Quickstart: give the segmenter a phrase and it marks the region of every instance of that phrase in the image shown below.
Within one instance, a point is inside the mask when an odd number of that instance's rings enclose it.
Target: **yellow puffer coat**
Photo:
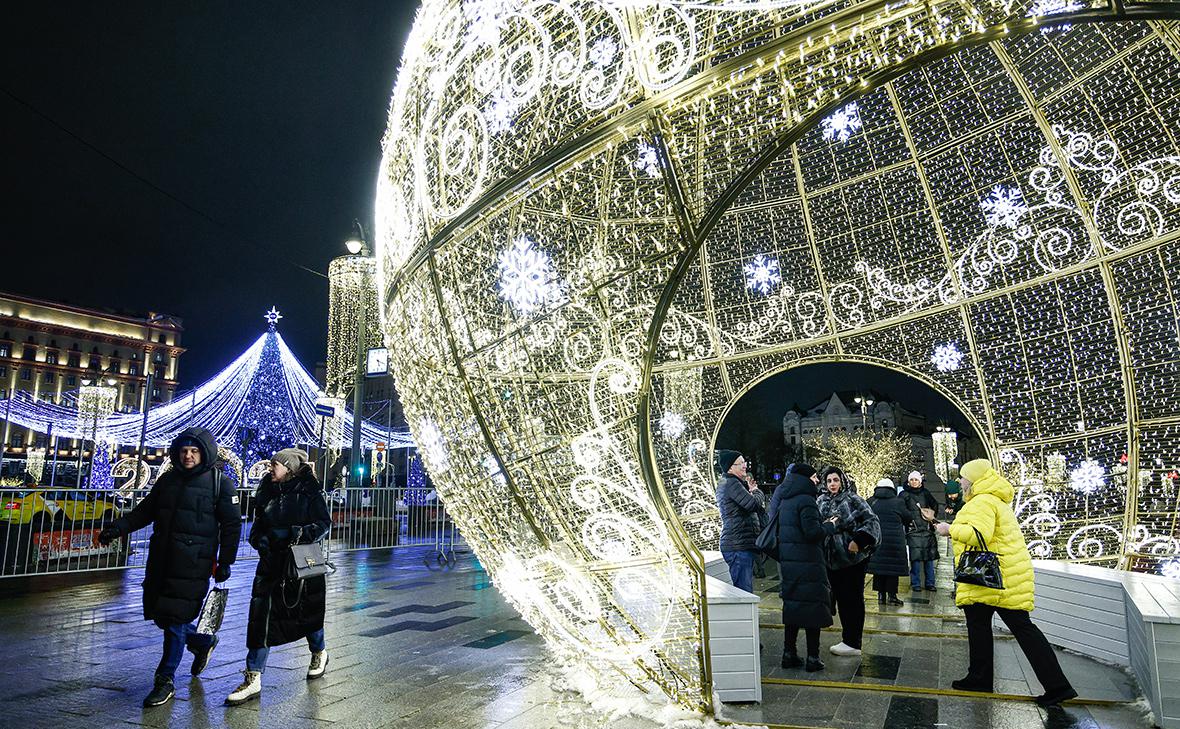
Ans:
[[[949,528],[953,542],[956,564],[961,553],[969,547],[979,546],[974,529],[978,529],[990,550],[998,555],[1004,587],[1000,590],[962,583],[957,584],[956,605],[961,606],[972,604],[986,604],[1001,608],[1032,612],[1034,605],[1034,576],[1031,560],[1026,543],[1011,506],[1015,489],[1005,478],[989,466],[980,478],[973,483],[967,500]]]

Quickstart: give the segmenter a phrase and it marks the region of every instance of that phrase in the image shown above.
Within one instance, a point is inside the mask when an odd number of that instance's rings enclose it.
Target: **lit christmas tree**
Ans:
[[[404,496],[404,501],[407,506],[421,506],[427,504],[427,497],[431,489],[426,485],[425,476],[420,456],[410,458],[410,465],[407,478],[407,484]]]
[[[284,374],[274,320],[268,317],[270,324],[256,371],[251,382],[249,392],[243,406],[235,436],[234,452],[241,455],[245,467],[269,458],[275,451],[294,446],[293,409]]]
[[[111,471],[112,468],[108,443],[95,443],[95,448],[89,481],[89,488],[99,490],[109,490],[113,488],[114,484]]]

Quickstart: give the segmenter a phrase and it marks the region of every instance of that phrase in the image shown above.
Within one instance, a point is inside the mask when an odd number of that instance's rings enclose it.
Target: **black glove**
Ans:
[[[230,565],[226,564],[219,564],[214,571],[214,576],[215,582],[224,582],[230,577],[231,573]]]
[[[270,541],[268,535],[262,535],[257,541],[256,550],[261,557],[267,557],[270,552]]]
[[[106,527],[98,534],[98,541],[103,545],[107,545],[121,536],[119,529],[112,525]]]

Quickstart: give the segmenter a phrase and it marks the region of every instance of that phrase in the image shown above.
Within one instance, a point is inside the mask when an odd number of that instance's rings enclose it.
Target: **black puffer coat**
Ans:
[[[235,562],[241,531],[240,513],[233,480],[225,473],[220,473],[220,496],[214,503],[214,472],[217,447],[213,434],[203,428],[188,428],[170,446],[171,469],[161,475],[147,496],[127,515],[112,524],[123,536],[153,523],[143,584],[143,615],[161,625],[188,623],[196,618],[208,589],[215,562],[228,566]],[[184,438],[195,438],[201,449],[201,462],[196,469],[186,470],[180,467],[178,442]]]
[[[906,532],[913,519],[904,499],[900,497],[893,486],[882,486],[876,488],[868,503],[879,519],[881,538],[876,549],[870,558],[867,570],[870,574],[886,576],[903,576],[911,573],[907,553]]]
[[[757,515],[764,513],[764,509],[743,483],[736,477],[727,473],[722,476],[717,486],[716,497],[722,520],[722,530],[720,538],[720,552],[756,551],[755,543],[760,530]]]
[[[282,645],[302,638],[323,628],[326,608],[326,580],[323,576],[305,579],[301,597],[297,580],[289,579],[291,564],[290,548],[298,530],[298,542],[306,544],[319,540],[329,529],[331,521],[323,488],[309,465],[305,464],[284,482],[274,482],[268,474],[260,483],[255,500],[256,516],[249,535],[249,542],[260,554],[252,589],[247,634],[247,648]]]
[[[820,628],[832,625],[831,593],[823,551],[823,543],[826,536],[835,533],[835,525],[822,523],[816,503],[817,487],[808,477],[789,472],[783,482],[774,492],[770,506],[770,519],[777,519],[778,547],[784,622],[806,628]]]
[[[911,513],[913,521],[907,533],[907,539],[909,550],[909,559],[913,561],[935,561],[939,559],[939,553],[937,537],[933,524],[925,521],[919,509],[926,508],[933,510],[936,520],[941,510],[935,497],[923,486],[913,490],[907,485],[903,490],[901,495]]]

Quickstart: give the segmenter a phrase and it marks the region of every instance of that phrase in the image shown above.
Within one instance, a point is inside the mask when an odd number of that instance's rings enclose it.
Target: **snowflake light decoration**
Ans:
[[[595,41],[592,45],[589,52],[589,59],[592,64],[600,69],[605,67],[613,61],[618,51],[618,45],[614,40],[608,37],[604,37]]]
[[[264,316],[269,325],[272,329],[276,326],[278,321],[282,319],[283,317],[276,307],[272,306],[271,308]]]
[[[484,117],[488,126],[488,131],[493,134],[511,131],[518,111],[517,106],[498,92],[493,98],[490,104],[484,111]]]
[[[1086,495],[1092,495],[1103,488],[1105,472],[1101,465],[1090,459],[1086,459],[1076,468],[1070,472],[1070,486],[1075,490]]]
[[[530,238],[521,234],[499,257],[499,276],[498,285],[500,297],[514,306],[519,313],[528,315],[561,296],[561,286],[550,257],[536,246]]]
[[[988,197],[981,202],[981,208],[985,214],[988,225],[994,227],[1016,228],[1020,218],[1028,212],[1028,207],[1024,201],[1022,192],[1019,188],[1000,185],[995,185]]]
[[[1084,4],[1072,0],[1035,0],[1026,17],[1038,17],[1054,15],[1069,12],[1073,12],[1084,9]],[[1069,31],[1073,26],[1068,23],[1062,23],[1042,28],[1041,33],[1046,34],[1052,31]]]
[[[954,342],[937,345],[934,350],[930,360],[937,370],[944,373],[956,370],[960,367],[965,356]]]
[[[684,418],[681,414],[673,412],[666,412],[661,417],[659,422],[660,430],[665,436],[671,439],[678,439],[684,432],[686,428],[686,423]]]
[[[757,254],[752,261],[744,266],[746,288],[761,294],[769,294],[782,280],[778,262],[776,258],[766,256],[762,254]]]
[[[641,140],[638,145],[638,157],[634,164],[636,168],[645,172],[651,177],[659,177],[661,173],[658,156],[656,149],[653,145]]]
[[[1171,579],[1180,580],[1180,559],[1173,559],[1161,563],[1160,568],[1162,575]]]
[[[862,129],[862,124],[859,112],[858,102],[852,102],[834,112],[822,121],[823,136],[826,140],[844,142],[848,140],[853,134]]]

